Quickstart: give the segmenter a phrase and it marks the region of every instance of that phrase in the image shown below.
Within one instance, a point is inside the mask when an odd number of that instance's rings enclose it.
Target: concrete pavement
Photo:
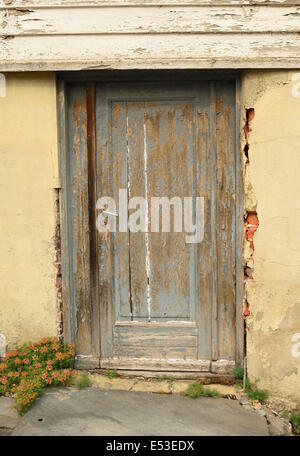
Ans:
[[[173,394],[157,394],[146,392],[107,390],[100,388],[87,388],[80,390],[74,387],[70,388],[51,388],[46,389],[42,395],[18,423],[10,435],[17,436],[147,436],[189,436],[193,435],[206,436],[268,436],[268,431],[265,418],[252,411],[243,409],[238,401],[229,399],[201,397],[196,399]]]

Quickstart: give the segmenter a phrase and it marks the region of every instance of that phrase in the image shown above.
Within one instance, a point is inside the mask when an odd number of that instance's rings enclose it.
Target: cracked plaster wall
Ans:
[[[255,108],[255,116],[251,126],[252,130],[249,137],[249,164],[244,163],[245,175],[245,212],[257,212],[259,225],[254,237],[254,251],[252,252],[249,243],[245,240],[244,260],[246,266],[254,269],[253,279],[245,282],[247,300],[251,314],[246,318],[247,326],[247,354],[248,374],[251,380],[260,379],[260,386],[269,389],[272,395],[300,402],[300,379],[299,375],[300,359],[300,295],[300,121],[300,88],[299,90],[300,73],[296,71],[281,71],[246,71],[242,77],[241,110],[242,118],[241,124],[245,125],[245,109]],[[242,133],[242,145],[245,140]]]
[[[43,336],[54,336],[57,331],[56,324],[57,320],[54,257],[54,238],[55,229],[54,192],[53,188],[57,177],[57,132],[56,109],[56,88],[55,75],[51,73],[9,73],[2,80],[3,87],[0,98],[0,123],[1,127],[0,144],[0,181],[1,185],[0,200],[1,213],[0,222],[0,256],[1,260],[0,271],[0,333],[4,334],[9,347],[29,341],[36,341]]]

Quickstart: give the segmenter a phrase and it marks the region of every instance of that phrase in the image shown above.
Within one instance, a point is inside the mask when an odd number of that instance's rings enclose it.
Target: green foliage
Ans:
[[[296,412],[298,413],[293,413],[290,418],[290,421],[292,425],[295,432],[295,433],[300,434],[300,412]]]
[[[289,420],[292,425],[294,433],[298,435],[299,434],[300,436],[300,412],[292,413],[290,411],[286,410],[284,410],[281,415],[282,418]]]
[[[244,375],[244,368],[240,366],[238,366],[234,368],[233,373],[236,379],[242,380]]]
[[[70,370],[75,353],[73,344],[63,344],[56,338],[44,338],[35,344],[31,343],[22,345],[11,351],[6,353],[4,357],[0,358],[0,395],[16,394],[16,407],[19,413],[23,415],[40,394],[46,385],[70,385],[73,377],[77,372]]]
[[[196,398],[201,396],[212,397],[217,397],[220,395],[218,391],[216,389],[212,389],[208,387],[204,387],[204,385],[199,382],[195,382],[191,384],[190,384],[188,388],[185,392],[184,395],[192,398]]]
[[[108,370],[110,369],[106,370],[104,374],[110,379],[111,379],[117,376],[117,371],[115,370]]]
[[[166,375],[162,375],[156,374],[155,376],[156,380],[162,382],[160,381],[166,380],[171,381],[171,382],[175,380],[176,379],[172,376],[167,377]]]
[[[171,382],[175,380],[176,379],[172,376],[167,377],[166,375],[162,375],[156,374],[155,377],[157,381],[161,381],[166,380],[171,381]]]
[[[250,380],[246,378],[245,390],[248,395],[249,398],[253,400],[257,400],[260,402],[265,402],[269,395],[269,394],[268,390],[264,389],[259,389],[257,386],[258,381],[259,383],[259,379],[256,379],[254,384],[251,384]]]
[[[157,374],[155,376],[156,380],[161,382],[161,381],[165,380],[165,376],[163,376],[165,375],[161,376]]]
[[[76,383],[77,387],[82,388],[89,387],[92,385],[92,381],[87,371],[82,371],[79,376]]]
[[[289,419],[290,413],[288,410],[284,410],[281,415],[281,417],[285,419]]]

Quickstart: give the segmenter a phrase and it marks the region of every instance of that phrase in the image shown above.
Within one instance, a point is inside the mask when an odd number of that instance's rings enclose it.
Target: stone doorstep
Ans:
[[[149,379],[140,378],[129,378],[115,377],[111,379],[104,375],[94,373],[90,375],[92,379],[92,385],[99,388],[115,390],[135,391],[150,392],[160,394],[183,394],[191,383],[195,382],[195,380],[163,380],[161,381],[153,378]],[[235,386],[219,384],[214,383],[210,385],[206,385],[213,389],[215,389],[220,393],[221,397],[236,399],[240,399],[240,392]]]
[[[181,372],[157,371],[129,370],[121,370],[115,369],[118,378],[152,380],[156,380],[157,375],[164,377],[168,381],[170,377],[173,380],[181,380],[188,381],[192,382],[199,381],[204,385],[220,384],[233,386],[236,384],[236,380],[234,376],[229,374],[216,374],[209,372],[188,372],[179,371]],[[81,368],[87,370],[91,374],[106,375],[106,371],[111,369],[97,369],[85,367]]]

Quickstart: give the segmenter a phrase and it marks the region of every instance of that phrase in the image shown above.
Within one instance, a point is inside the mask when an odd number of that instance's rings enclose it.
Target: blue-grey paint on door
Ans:
[[[69,234],[72,239],[73,307],[77,322],[76,335],[82,352],[91,353],[91,331],[94,306],[99,305],[100,315],[99,331],[100,353],[105,360],[113,357],[193,360],[236,360],[236,244],[236,172],[236,80],[198,80],[196,81],[95,83],[95,139],[96,161],[95,184],[96,199],[103,195],[117,197],[119,188],[128,188],[130,196],[143,196],[148,199],[152,196],[205,196],[205,227],[204,240],[198,244],[188,244],[184,242],[185,233],[110,233],[107,237],[97,234],[97,303],[91,302],[89,275],[90,264],[88,238],[90,229],[88,215],[84,206],[88,205],[86,126],[85,83],[70,84],[67,103],[69,112],[66,118],[68,167],[69,197]],[[79,117],[74,117],[74,110],[79,112]]]

